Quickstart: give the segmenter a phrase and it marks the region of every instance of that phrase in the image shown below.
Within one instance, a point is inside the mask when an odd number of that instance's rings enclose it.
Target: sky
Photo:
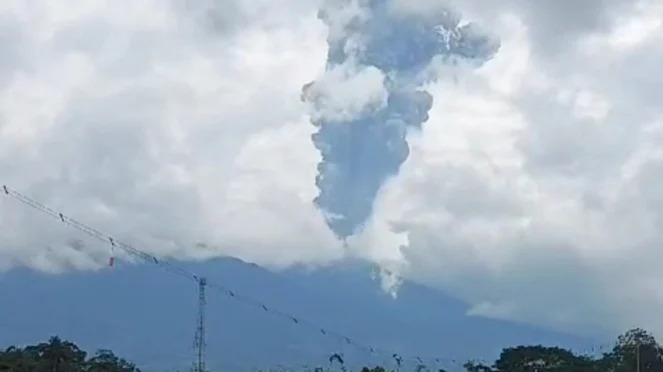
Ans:
[[[229,255],[275,269],[298,265],[324,266],[357,257],[384,267],[383,288],[397,293],[397,282],[390,273],[440,289],[471,304],[469,314],[524,321],[580,333],[617,332],[640,325],[663,337],[663,271],[659,270],[663,255],[663,109],[658,93],[663,84],[663,4],[656,0],[552,1],[504,0],[390,0],[381,14],[365,0],[264,0],[24,1],[0,1],[0,183],[160,257],[190,260]],[[23,266],[54,273],[104,268],[110,253],[108,245],[92,240],[8,198],[0,198],[0,270]],[[466,30],[468,39],[487,40],[477,62],[461,45],[446,51],[455,58],[421,57],[416,68],[384,63],[371,52],[376,34],[405,25],[431,25],[442,22],[448,30]],[[328,125],[331,133],[356,131],[365,145],[343,143],[335,148],[361,165],[354,177],[340,177],[345,184],[324,184],[325,173],[338,168],[324,143],[312,139]],[[369,118],[378,133],[396,128],[397,144],[408,147],[391,167],[379,167],[384,157],[358,152],[386,136],[364,137],[359,118]],[[413,125],[375,114],[389,106],[389,97],[427,94],[431,108]],[[350,227],[339,228],[334,221],[353,204],[361,207]],[[371,186],[353,200],[346,191]],[[342,41],[345,55],[329,52]],[[332,196],[320,202],[320,190],[325,188]],[[383,170],[379,178],[362,175]]]

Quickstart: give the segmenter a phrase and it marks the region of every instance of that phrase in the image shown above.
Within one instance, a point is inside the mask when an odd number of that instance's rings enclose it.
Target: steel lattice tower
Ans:
[[[206,278],[200,278],[198,281],[199,300],[198,305],[198,320],[195,339],[196,364],[194,370],[196,372],[206,372],[205,359],[205,318],[206,296],[205,292],[207,283]]]

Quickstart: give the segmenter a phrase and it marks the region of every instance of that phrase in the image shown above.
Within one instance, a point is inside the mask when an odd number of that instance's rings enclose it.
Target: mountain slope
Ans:
[[[279,309],[368,345],[423,356],[439,356],[462,360],[469,358],[493,358],[504,346],[526,343],[557,344],[574,348],[587,342],[579,338],[508,322],[465,316],[466,305],[429,288],[406,282],[395,300],[380,290],[379,283],[370,279],[370,268],[360,264],[352,264],[312,271],[297,269],[276,273],[233,259],[222,259],[202,263],[181,264],[187,269],[206,276],[214,283],[222,283],[236,292],[262,301],[270,309]],[[0,275],[0,346],[31,343],[55,334],[73,340],[86,349],[110,348],[142,365],[148,371],[187,366],[193,358],[192,350],[197,310],[197,284],[171,274],[154,265],[121,265],[113,269],[95,273],[73,273],[55,276],[24,270],[16,270]],[[258,305],[248,305],[222,294],[215,288],[209,288],[207,312],[207,349],[211,367],[229,369],[240,367],[276,365],[328,364],[328,356],[334,352],[342,352],[350,363],[393,362],[389,355],[371,357],[341,339],[323,335],[317,327],[266,312]]]

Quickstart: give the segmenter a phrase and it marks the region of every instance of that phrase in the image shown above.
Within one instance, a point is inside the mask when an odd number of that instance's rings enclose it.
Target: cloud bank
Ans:
[[[371,18],[362,2],[334,14],[334,24],[318,19],[319,2],[289,0],[206,2],[110,2],[86,0],[65,8],[47,1],[0,3],[0,62],[0,181],[157,255],[187,259],[232,255],[267,266],[284,267],[297,263],[328,264],[350,255],[368,259],[408,278],[443,289],[470,302],[473,314],[516,319],[582,332],[616,332],[638,324],[663,335],[660,253],[663,240],[663,112],[658,93],[663,84],[663,8],[658,1],[600,1],[581,7],[576,1],[546,1],[534,6],[528,1],[464,1],[390,0],[388,12],[407,18],[434,19],[452,7],[462,14],[459,25],[473,21],[501,42],[494,57],[478,68],[439,62],[418,83],[433,97],[425,126],[406,134],[409,155],[377,188],[362,231],[351,238],[346,250],[313,200],[321,193],[315,182],[326,151],[316,148],[310,137],[322,128],[310,124],[325,117],[340,120],[389,107],[391,69],[349,58],[329,67],[330,45],[343,41],[348,29]],[[108,249],[42,217],[5,198],[0,199],[0,267],[26,266],[51,271],[100,267],[107,259]],[[312,80],[312,100],[301,102],[302,85]],[[355,46],[369,45],[355,33]]]
[[[319,156],[308,139],[312,132],[299,96],[302,82],[313,79],[324,66],[324,28],[315,18],[316,7],[275,1],[227,2],[113,2],[84,0],[75,5],[76,12],[45,2],[5,2],[0,14],[9,43],[3,43],[1,77],[5,82],[0,97],[0,175],[6,184],[69,215],[164,257],[199,258],[228,254],[271,266],[283,267],[295,263],[326,263],[342,257],[341,247],[310,200],[315,196],[315,165]],[[0,255],[2,267],[22,265],[53,271],[74,267],[91,268],[107,261],[108,247],[56,225],[9,200],[2,200],[3,243]],[[80,238],[87,250],[75,250],[72,243]]]
[[[461,73],[459,79],[447,78],[430,91],[438,102],[431,111],[430,125],[424,127],[422,134],[410,138],[412,153],[398,177],[391,180],[378,197],[373,218],[357,249],[412,278],[446,289],[474,304],[471,313],[543,323],[575,331],[600,330],[610,332],[638,325],[661,331],[663,327],[653,309],[661,307],[663,298],[658,287],[663,280],[656,267],[661,258],[661,198],[659,185],[661,181],[663,111],[654,98],[660,86],[661,36],[662,8],[657,2],[604,2],[586,17],[602,15],[600,19],[577,20],[570,26],[562,16],[554,25],[560,32],[545,38],[550,19],[541,23],[542,15],[573,13],[570,3],[556,2],[554,13],[544,7],[534,9],[515,1],[498,8],[486,2],[455,3],[474,19],[499,32],[503,44],[495,58],[475,74]],[[432,12],[438,3],[422,1],[405,4],[410,12]],[[569,41],[562,49],[546,47],[560,37]]]

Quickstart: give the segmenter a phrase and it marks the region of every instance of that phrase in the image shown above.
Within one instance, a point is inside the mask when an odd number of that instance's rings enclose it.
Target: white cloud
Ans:
[[[333,122],[346,122],[355,118],[365,112],[377,111],[385,106],[388,97],[388,93],[384,84],[385,76],[380,70],[372,66],[360,66],[351,60],[340,65],[331,67],[322,77],[307,87],[304,93],[312,106],[311,119],[318,120],[322,119]]]
[[[322,217],[310,201],[315,196],[314,180],[318,155],[309,139],[312,130],[299,97],[302,84],[315,78],[324,69],[325,30],[315,16],[316,4],[285,1],[215,2],[113,2],[85,0],[68,4],[5,2],[0,20],[6,20],[8,35],[22,35],[22,42],[13,41],[3,53],[11,53],[0,73],[6,83],[0,93],[0,181],[74,217],[157,254],[182,258],[229,254],[267,265],[280,266],[301,262],[325,263],[342,257],[342,248],[325,226]],[[0,253],[3,268],[24,265],[51,271],[71,267],[92,268],[106,262],[110,247],[46,220],[5,197],[0,212],[3,243]],[[79,239],[87,249],[73,249]]]
[[[376,212],[361,243],[368,245],[364,253],[373,260],[400,261],[403,275],[434,285],[469,301],[473,306],[470,313],[523,320],[578,331],[619,331],[637,324],[663,335],[663,325],[658,316],[663,298],[656,287],[663,284],[663,276],[656,267],[661,259],[663,199],[659,196],[663,180],[661,149],[663,110],[656,100],[663,56],[659,25],[663,15],[657,3],[643,3],[627,11],[617,2],[603,2],[599,17],[585,25],[558,15],[566,4],[549,2],[536,9],[513,2],[510,7],[475,14],[477,19],[492,17],[503,46],[495,59],[474,74],[464,74],[456,85],[451,78],[434,85],[435,106],[422,134],[411,133],[412,153],[401,173],[384,188],[376,203]],[[568,44],[555,51],[542,44],[543,31],[535,29],[553,23],[554,29],[566,28]],[[550,15],[544,24],[535,22],[545,10]],[[606,16],[622,10],[618,17]],[[591,42],[592,49],[580,48]]]

